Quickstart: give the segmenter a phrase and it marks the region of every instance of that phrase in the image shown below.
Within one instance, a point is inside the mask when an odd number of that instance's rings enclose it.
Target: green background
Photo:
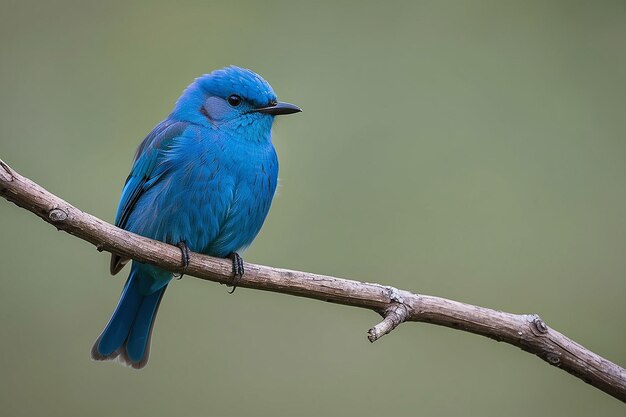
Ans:
[[[277,120],[273,138],[281,161],[279,191],[261,234],[245,255],[246,261],[376,282],[516,313],[538,313],[553,327],[614,362],[626,365],[626,4],[622,2],[247,2],[111,2],[1,1],[0,6],[0,157],[26,176],[85,211],[111,222],[135,147],[148,131],[168,114],[180,92],[195,76],[229,64],[249,67],[266,77],[281,99],[301,105],[305,113]],[[379,319],[373,312],[277,294],[240,289],[231,297],[222,286],[190,278],[173,282],[160,308],[149,366],[141,372],[89,360],[89,350],[115,306],[125,275],[108,276],[108,256],[3,200],[0,204],[0,414],[4,416],[110,416],[115,415],[186,416],[470,416],[624,416],[624,404],[519,349],[471,334],[424,324],[406,324],[375,344],[367,342],[365,331]]]

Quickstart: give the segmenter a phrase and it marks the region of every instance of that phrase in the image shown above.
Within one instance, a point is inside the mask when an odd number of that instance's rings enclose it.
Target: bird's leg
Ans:
[[[176,246],[181,250],[182,272],[178,278],[177,276],[177,279],[181,279],[190,263],[190,251],[188,246],[185,241],[179,241]]]
[[[240,255],[236,252],[231,252],[227,257],[232,260],[233,272],[232,288],[229,292],[231,295],[236,290],[238,282],[244,274],[244,265],[243,260]]]

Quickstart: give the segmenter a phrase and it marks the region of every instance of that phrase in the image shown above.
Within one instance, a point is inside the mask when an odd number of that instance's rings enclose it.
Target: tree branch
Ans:
[[[383,316],[383,321],[368,330],[368,338],[372,343],[405,321],[425,322],[467,331],[511,344],[538,356],[550,364],[560,368],[626,403],[626,370],[590,351],[550,327],[538,315],[517,315],[432,296],[417,294],[387,286],[246,263],[244,276],[238,286],[305,297],[373,310]],[[116,227],[76,208],[16,172],[0,159],[0,196],[32,212],[56,227],[91,243],[100,251],[110,251],[143,262],[150,263],[174,272],[181,272],[181,253],[177,247],[136,235]],[[224,284],[231,283],[232,261],[192,253],[185,274]]]

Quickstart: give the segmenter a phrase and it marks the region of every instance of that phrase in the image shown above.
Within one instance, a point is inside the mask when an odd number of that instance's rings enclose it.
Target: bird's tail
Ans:
[[[147,363],[149,355],[151,334],[160,302],[167,286],[165,286],[146,296],[140,290],[140,272],[134,264],[117,306],[112,316],[104,330],[95,342],[91,352],[92,359],[102,361],[118,359],[123,363],[137,369],[143,368]]]

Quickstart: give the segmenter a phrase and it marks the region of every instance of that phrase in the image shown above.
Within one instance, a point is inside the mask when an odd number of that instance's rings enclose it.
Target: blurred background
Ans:
[[[610,360],[626,366],[626,116],[626,5],[623,1],[577,2],[222,2],[2,1],[0,5],[0,157],[21,173],[85,211],[111,222],[137,144],[171,109],[180,92],[197,76],[228,64],[250,67],[269,81],[281,99],[301,105],[303,114],[277,120],[273,138],[281,161],[280,189],[261,234],[245,255],[246,261],[376,282],[516,313],[539,313],[548,324]],[[213,415],[218,416],[396,416],[403,415],[560,416],[623,416],[624,404],[519,349],[474,335],[424,324],[406,324],[373,345],[366,340],[366,330],[379,319],[373,312],[241,288],[231,297],[225,287],[188,277],[171,285],[159,311],[149,366],[140,373],[111,363],[92,363],[88,351],[115,307],[126,274],[109,277],[109,256],[0,199],[0,415],[9,416]]]

